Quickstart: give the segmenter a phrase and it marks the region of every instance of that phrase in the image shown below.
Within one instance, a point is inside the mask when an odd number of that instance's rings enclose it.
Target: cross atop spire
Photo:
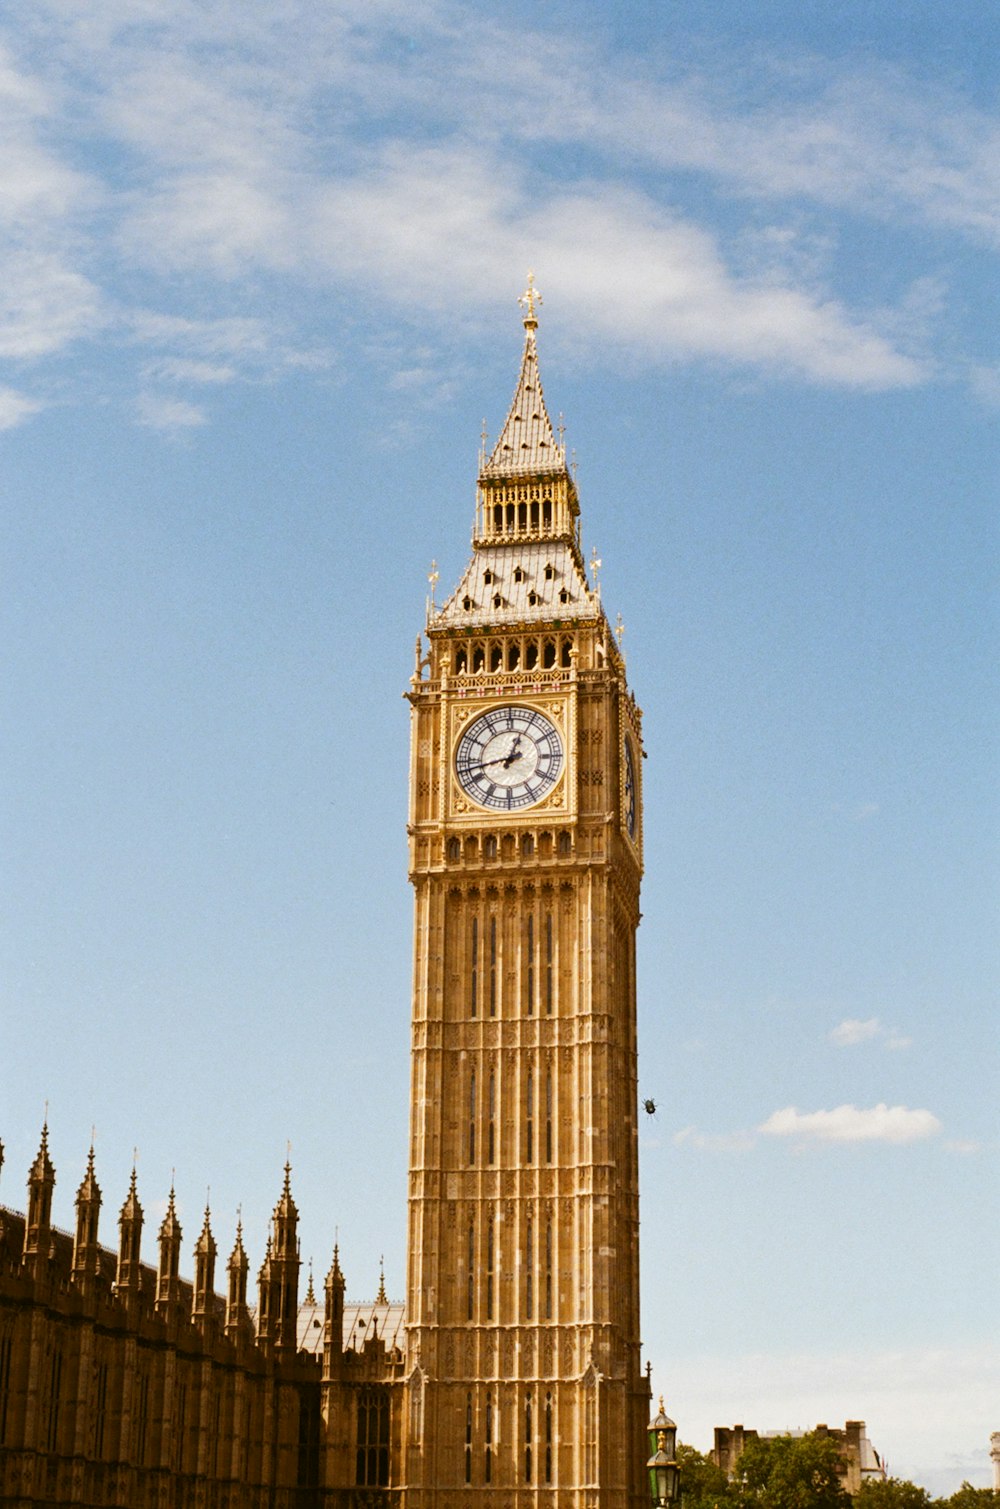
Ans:
[[[541,292],[534,287],[534,273],[529,269],[527,276],[527,286],[523,294],[519,296],[518,303],[526,312],[523,322],[526,330],[533,330],[537,328],[538,322],[535,313],[535,305],[541,305],[543,301]]]

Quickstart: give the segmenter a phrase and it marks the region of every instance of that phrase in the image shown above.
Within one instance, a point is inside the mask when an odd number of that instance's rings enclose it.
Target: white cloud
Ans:
[[[829,1039],[839,1047],[854,1046],[874,1038],[880,1031],[878,1017],[866,1020],[846,1019],[829,1033]]]
[[[203,410],[188,402],[178,398],[148,392],[140,394],[137,400],[137,411],[140,424],[150,428],[166,431],[175,431],[204,425],[208,419]]]
[[[42,402],[10,388],[0,388],[0,431],[15,428],[40,411],[45,406]]]
[[[165,358],[159,361],[148,363],[142,370],[142,377],[181,383],[222,384],[231,382],[237,376],[234,366],[182,358]]]
[[[931,1111],[879,1104],[867,1109],[845,1104],[834,1109],[803,1113],[793,1106],[776,1111],[761,1124],[758,1130],[764,1135],[796,1138],[803,1142],[849,1143],[876,1142],[903,1145],[926,1139],[941,1131],[941,1122]]]
[[[854,309],[836,288],[840,225],[816,205],[891,220],[898,210],[1000,241],[1000,186],[988,147],[990,122],[942,90],[933,100],[905,75],[841,69],[814,59],[755,64],[735,73],[720,54],[712,68],[600,51],[591,41],[517,32],[449,3],[343,3],[302,13],[295,28],[260,6],[101,2],[82,13],[44,2],[18,11],[22,52],[36,42],[38,78],[0,65],[0,114],[14,147],[0,167],[0,201],[28,227],[35,296],[19,299],[0,352],[36,356],[53,352],[99,321],[102,297],[92,280],[117,278],[116,253],[150,282],[181,271],[199,294],[221,281],[260,308],[270,278],[308,298],[316,287],[355,288],[420,318],[439,310],[468,319],[510,284],[510,267],[550,268],[566,321],[577,337],[646,361],[702,359],[837,386],[882,390],[924,383],[934,372],[927,337],[947,313],[936,280],[917,277],[891,308]],[[725,187],[725,214],[701,193],[697,217],[677,211],[668,172],[698,173]],[[572,146],[585,166],[574,177],[549,169],[547,147]],[[499,97],[494,86],[496,59],[515,46],[520,65]],[[82,143],[109,146],[89,177],[75,169]],[[59,73],[44,74],[53,35],[61,44]],[[989,392],[987,366],[972,375]],[[287,333],[272,344],[295,349]]]
[[[884,1027],[876,1016],[866,1020],[847,1018],[828,1033],[828,1039],[838,1047],[854,1047],[866,1042],[879,1041],[886,1050],[899,1051],[911,1046],[913,1039],[894,1029]]]

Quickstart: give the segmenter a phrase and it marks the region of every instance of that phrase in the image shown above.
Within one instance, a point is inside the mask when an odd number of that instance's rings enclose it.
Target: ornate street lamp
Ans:
[[[676,1440],[677,1428],[674,1422],[665,1414],[663,1400],[661,1395],[658,1414],[650,1423],[648,1430],[651,1455],[647,1463],[652,1503],[660,1509],[679,1504],[681,1495],[680,1480],[680,1467],[676,1460]]]

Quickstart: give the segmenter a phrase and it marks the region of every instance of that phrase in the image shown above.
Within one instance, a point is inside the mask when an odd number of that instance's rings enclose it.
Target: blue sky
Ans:
[[[1000,1425],[996,1308],[997,481],[1000,186],[996,8],[985,5],[586,4],[287,4],[13,0],[0,29],[0,485],[3,497],[3,888],[0,1131],[7,1153],[0,1199],[18,1206],[48,1100],[60,1224],[69,1225],[93,1124],[109,1242],[136,1146],[149,1254],[174,1168],[186,1240],[194,1241],[209,1184],[216,1235],[228,1252],[238,1204],[256,1265],[290,1139],[305,1253],[323,1273],[337,1232],[352,1295],[403,1287],[410,919],[406,869],[407,683],[433,558],[448,589],[467,561],[480,426],[502,423],[520,356],[519,294],[530,266],[544,295],[539,343],[547,398],[578,458],[586,553],[598,547],[608,611],[623,614],[630,674],[646,716],[646,875],[640,943],[641,1089],[659,1108],[642,1129],[644,1344],[683,1438],[706,1448],[714,1424],[795,1427],[862,1417],[892,1469],[940,1491],[988,1479],[987,1436]]]

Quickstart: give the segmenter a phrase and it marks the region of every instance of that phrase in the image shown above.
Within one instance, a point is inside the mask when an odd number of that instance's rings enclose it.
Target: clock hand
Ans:
[[[514,745],[506,757],[503,762],[505,768],[509,768],[512,763],[519,757],[519,748],[521,737],[520,733],[516,737]]]

